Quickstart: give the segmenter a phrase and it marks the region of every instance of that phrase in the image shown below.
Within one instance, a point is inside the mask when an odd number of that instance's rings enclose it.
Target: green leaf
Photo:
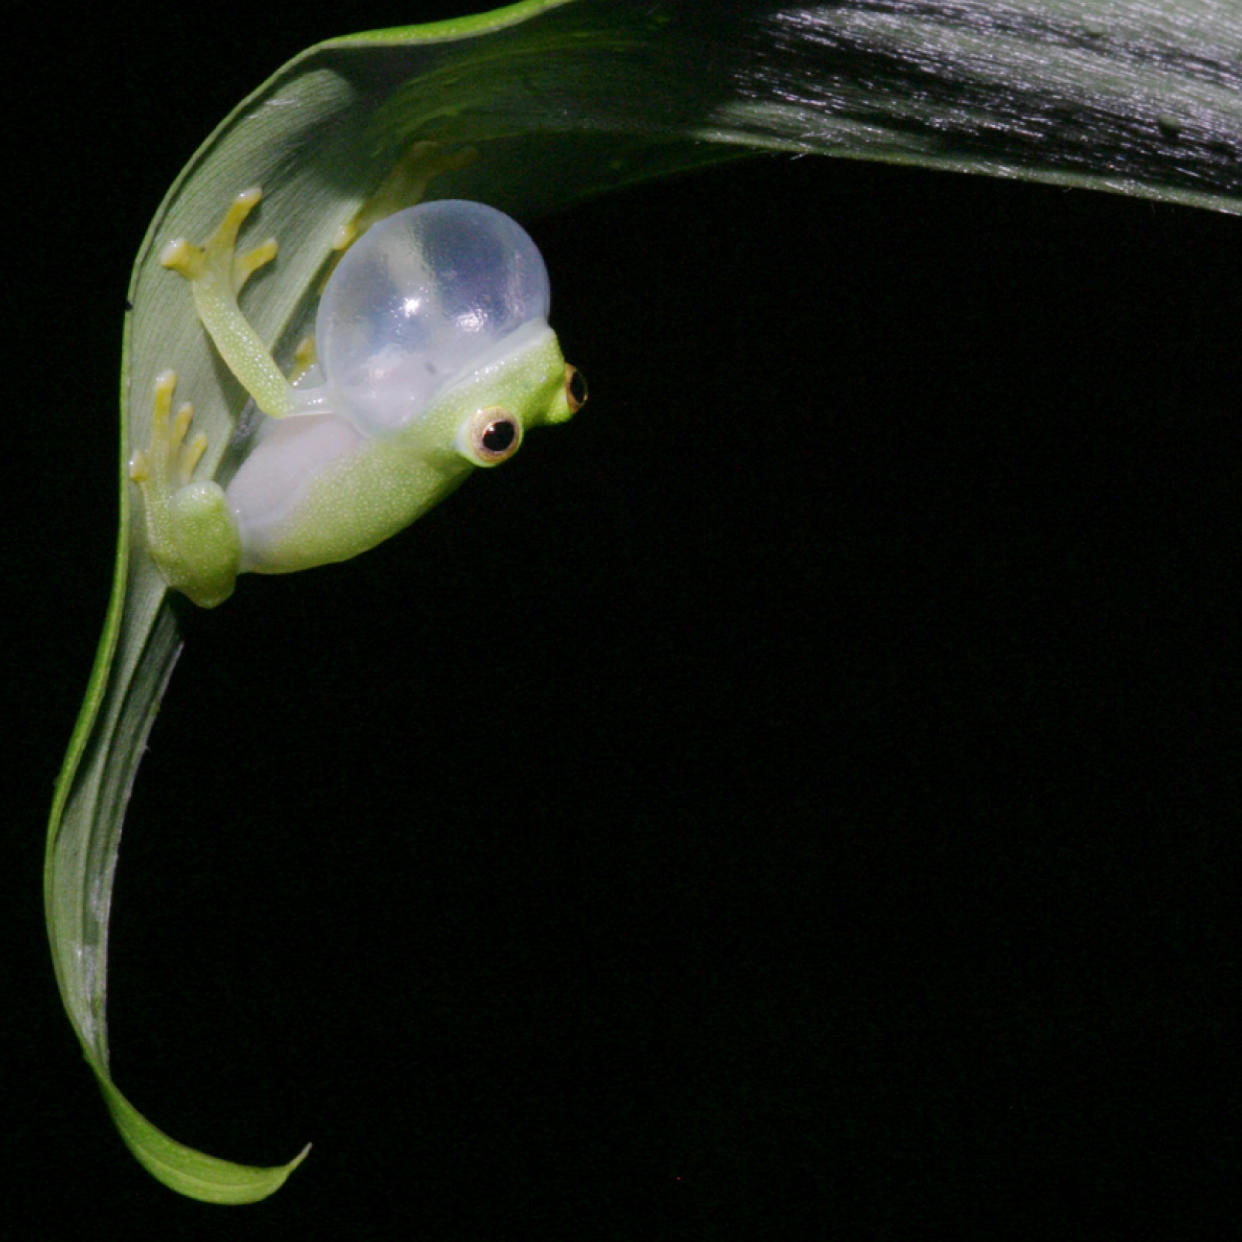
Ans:
[[[157,264],[160,247],[176,235],[202,240],[233,193],[256,182],[266,190],[252,235],[279,234],[281,255],[245,292],[246,313],[282,357],[307,323],[337,232],[382,187],[392,204],[427,194],[483,199],[522,218],[635,182],[760,151],[838,155],[1107,190],[1239,214],[1242,204],[1242,8],[1202,0],[959,0],[951,4],[866,0],[807,6],[758,1],[745,7],[702,2],[634,4],[628,0],[531,0],[473,18],[332,40],[300,54],[240,104],[195,154],[157,211],[134,267],[123,352],[120,526],[112,599],[96,663],[56,790],[47,843],[45,897],[53,959],[64,1005],[122,1136],[144,1166],[178,1192],[215,1203],[253,1202],[277,1189],[303,1157],[266,1170],[233,1164],[184,1147],[145,1121],[110,1081],[105,1010],[109,911],[124,809],[150,726],[181,646],[176,618],[135,528],[125,464],[142,432],[155,375],[173,365],[210,441],[208,466],[228,471],[226,446],[245,396],[210,350],[182,284]]]
[[[272,1168],[247,1166],[219,1159],[180,1144],[151,1124],[117,1090],[106,1073],[98,1075],[106,1102],[123,1139],[140,1163],[165,1185],[189,1197],[222,1204],[239,1204],[261,1200],[279,1188],[310,1151],[309,1143],[289,1164]]]

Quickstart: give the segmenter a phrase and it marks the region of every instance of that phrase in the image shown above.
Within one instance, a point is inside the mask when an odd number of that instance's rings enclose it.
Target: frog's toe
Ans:
[[[270,238],[244,254],[235,257],[233,269],[234,288],[240,290],[253,272],[273,259],[278,251],[278,244],[275,238]]]
[[[203,271],[205,257],[202,249],[192,245],[182,237],[170,242],[161,249],[158,260],[162,266],[176,272],[188,280],[196,280]]]
[[[169,452],[176,458],[175,471],[178,484],[190,483],[196,468],[206,449],[208,441],[205,433],[200,432],[187,442],[186,438],[193,418],[193,406],[189,403],[184,403],[178,410],[172,424],[172,429],[169,441]]]

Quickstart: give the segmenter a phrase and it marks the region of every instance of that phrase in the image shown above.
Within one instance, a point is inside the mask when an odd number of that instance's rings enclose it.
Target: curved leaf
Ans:
[[[246,310],[262,334],[286,352],[307,319],[338,233],[375,194],[390,207],[422,195],[480,198],[522,217],[627,184],[757,151],[833,154],[1109,190],[1236,213],[1242,210],[1242,12],[1207,0],[1122,0],[1104,7],[1086,0],[957,0],[953,3],[853,0],[830,4],[630,3],[626,0],[531,0],[475,18],[331,40],[296,57],[238,106],[197,152],[161,204],[134,266],[123,357],[120,532],[112,601],[90,684],[57,787],[46,850],[45,901],[55,968],[65,1007],[126,1144],[155,1176],[182,1194],[214,1202],[250,1202],[274,1191],[302,1158],[269,1170],[230,1164],[182,1146],[145,1121],[110,1081],[105,1013],[109,907],[124,809],[147,733],[180,648],[177,626],[162,581],[136,539],[125,467],[157,373],[172,364],[210,442],[208,466],[228,472],[227,446],[245,395],[213,355],[181,285],[158,265],[157,252],[172,236],[203,237],[227,199],[245,185],[261,183],[267,192],[253,228],[280,234],[281,257],[246,289]]]

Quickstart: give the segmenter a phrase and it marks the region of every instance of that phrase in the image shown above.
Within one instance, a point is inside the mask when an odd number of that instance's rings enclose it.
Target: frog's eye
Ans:
[[[522,427],[520,421],[503,407],[495,406],[479,410],[463,423],[456,438],[456,449],[478,466],[493,466],[510,458],[520,446],[522,438]]]
[[[567,403],[571,413],[575,413],[585,404],[588,394],[586,379],[579,370],[567,363],[565,371],[565,394]]]

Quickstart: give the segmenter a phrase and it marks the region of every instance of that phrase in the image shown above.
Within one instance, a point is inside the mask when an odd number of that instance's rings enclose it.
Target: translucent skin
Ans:
[[[190,417],[169,419],[172,373],[160,378],[150,452],[135,454],[130,473],[145,497],[148,548],[170,584],[204,607],[229,597],[237,572],[288,572],[353,557],[403,528],[454,489],[475,466],[492,466],[512,455],[530,426],[567,420],[585,398],[581,380],[566,364],[546,319],[549,299],[546,269],[534,243],[515,221],[484,204],[446,199],[406,209],[373,226],[347,253],[328,282],[317,313],[316,364],[294,387],[285,381],[237,307],[236,294],[249,272],[276,253],[272,242],[235,260],[236,233],[261,194],[253,189],[238,196],[218,230],[202,249],[172,242],[164,261],[191,281],[196,309],[225,360],[268,416],[226,492],[213,482],[192,482],[184,469],[177,488],[152,464],[202,453],[201,445],[183,443]],[[229,343],[243,339],[245,350],[229,350]]]
[[[565,403],[565,364],[553,331],[542,322],[504,337],[497,356],[482,360],[448,382],[433,400],[399,426],[370,434],[360,431],[347,412],[276,420],[229,485],[226,495],[236,519],[242,543],[241,571],[287,572],[350,558],[397,533],[455,489],[475,467],[490,464],[474,458],[457,443],[458,428],[478,410],[492,407],[505,408],[524,429],[539,423],[561,421],[572,413]]]
[[[519,328],[533,322],[546,323],[550,290],[545,266],[532,240],[513,219],[481,203],[445,199],[395,213],[368,231],[350,251],[334,273],[321,299],[316,322],[316,346],[325,381],[339,396],[339,407],[360,423],[376,428],[402,425],[426,406],[436,393]]]

